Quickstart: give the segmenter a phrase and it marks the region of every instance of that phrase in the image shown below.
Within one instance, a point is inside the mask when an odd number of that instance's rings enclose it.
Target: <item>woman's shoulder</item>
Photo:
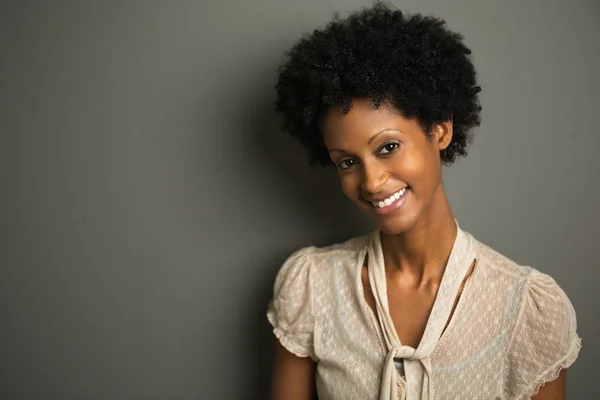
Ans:
[[[534,268],[520,264],[484,243],[481,242],[475,239],[476,257],[477,258],[476,263],[480,268],[486,269],[489,273],[493,273],[504,276],[509,279],[525,282],[534,270]]]
[[[324,246],[308,246],[300,248],[291,254],[286,260],[282,268],[289,268],[293,265],[297,268],[301,265],[305,268],[310,268],[314,266],[319,267],[323,267],[327,265],[331,265],[331,261],[335,260],[339,263],[356,262],[358,255],[365,250],[372,234],[365,234]]]
[[[340,267],[347,269],[352,270],[358,260],[359,254],[366,249],[370,238],[372,234],[366,234],[325,246],[309,246],[303,247],[295,251],[284,261],[277,274],[275,282],[275,290],[283,289],[287,286],[305,286],[308,282],[312,280],[311,277],[317,275],[322,278],[316,280],[324,284],[323,279],[331,268]]]
[[[487,245],[475,239],[477,266],[486,270],[490,273],[499,275],[505,277],[513,283],[519,283],[528,288],[543,288],[547,291],[552,292],[560,289],[555,280],[548,274],[531,266],[521,264],[517,262]]]
[[[522,265],[484,244],[476,241],[477,265],[484,269],[483,278],[487,285],[494,285],[494,289],[504,288],[504,290],[489,291],[490,295],[493,293],[508,300],[507,302],[516,314],[516,325],[524,324],[528,326],[536,326],[542,329],[552,329],[564,332],[566,336],[572,336],[576,327],[576,318],[575,311],[570,300],[564,291],[552,276],[533,267]]]
[[[512,293],[521,293],[525,297],[539,297],[562,298],[566,296],[561,288],[551,275],[528,265],[523,265],[518,263],[487,245],[474,239],[476,248],[477,266],[484,271],[485,279],[489,282],[496,282],[503,281],[511,288]],[[514,290],[519,287],[522,290]]]
[[[546,294],[552,297],[558,291],[562,292],[562,290],[550,275],[539,270],[532,266],[520,264],[512,259],[489,246],[481,242],[474,240],[476,248],[476,264],[479,268],[484,270],[488,282],[496,282],[503,281],[511,288],[519,287],[525,292],[534,291],[540,295]],[[517,290],[516,292],[522,292]]]

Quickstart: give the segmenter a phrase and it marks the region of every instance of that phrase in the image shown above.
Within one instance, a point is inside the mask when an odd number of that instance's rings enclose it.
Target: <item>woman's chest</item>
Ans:
[[[368,324],[348,323],[352,318],[333,318],[330,325],[321,332],[317,348],[319,359],[317,377],[317,384],[320,399],[378,399],[381,383],[381,375],[385,365],[387,353],[381,338],[382,333]],[[476,339],[482,335],[481,328],[473,324],[460,329],[465,336],[461,340],[454,336],[456,325],[446,333],[453,333],[440,340],[430,358],[432,386],[436,400],[475,399],[503,399],[504,365],[506,353],[506,339],[502,334],[483,342]]]
[[[320,398],[375,399],[379,391],[381,375],[388,351],[385,343],[383,330],[378,319],[376,310],[369,306],[369,301],[365,298],[363,283],[359,274],[353,277],[345,273],[330,277],[335,290],[319,290],[315,307],[318,330],[315,336],[315,350],[319,360],[317,376]],[[472,297],[467,287],[452,317],[452,323],[448,324],[430,356],[433,385],[437,399],[488,399],[501,398],[506,342],[500,323],[502,319],[490,312],[485,302]],[[402,338],[402,331],[406,326],[407,332],[419,331],[407,321],[404,325],[402,319],[411,320],[407,316],[415,315],[421,330],[427,322],[427,310],[420,310],[419,314],[410,314],[410,301],[401,305],[407,308],[393,320]]]

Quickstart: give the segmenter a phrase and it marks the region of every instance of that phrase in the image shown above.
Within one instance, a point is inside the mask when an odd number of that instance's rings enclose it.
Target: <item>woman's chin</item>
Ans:
[[[408,215],[390,215],[386,216],[380,216],[372,217],[371,219],[375,224],[379,230],[389,235],[399,235],[407,232],[414,226],[415,222],[415,218],[412,218]]]

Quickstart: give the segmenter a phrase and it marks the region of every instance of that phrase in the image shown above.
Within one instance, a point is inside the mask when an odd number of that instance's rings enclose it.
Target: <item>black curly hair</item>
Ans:
[[[425,133],[430,135],[433,124],[445,121],[453,121],[453,137],[451,143],[440,155],[442,162],[447,165],[452,164],[458,156],[465,156],[467,146],[472,139],[471,128],[479,126],[481,107],[477,98],[481,89],[476,82],[476,73],[470,58],[471,51],[462,43],[463,36],[448,30],[443,20],[418,14],[408,15],[377,1],[373,6],[354,13],[342,20],[337,15],[322,29],[302,38],[286,55],[286,59],[279,69],[278,81],[275,87],[277,96],[275,110],[282,115],[282,128],[300,141],[308,149],[311,164],[332,165],[319,127],[330,106],[342,106],[345,114],[351,110],[353,98],[371,98],[376,109],[386,102],[406,118],[417,120]]]

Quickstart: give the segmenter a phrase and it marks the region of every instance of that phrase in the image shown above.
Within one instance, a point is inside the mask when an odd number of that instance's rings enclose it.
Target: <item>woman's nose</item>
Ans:
[[[375,164],[367,165],[363,163],[363,169],[362,173],[361,186],[362,190],[369,193],[376,193],[382,190],[382,189],[389,178],[389,176],[382,167],[381,165]]]

